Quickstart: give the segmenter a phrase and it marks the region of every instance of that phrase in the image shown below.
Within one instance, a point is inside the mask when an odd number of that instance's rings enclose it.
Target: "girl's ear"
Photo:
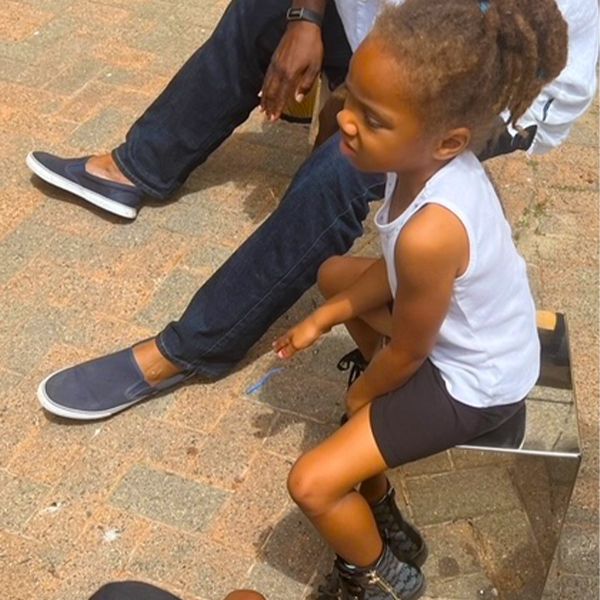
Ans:
[[[434,153],[434,156],[437,160],[444,161],[450,160],[461,153],[470,146],[471,138],[471,133],[469,129],[464,127],[449,130],[444,137],[440,141]]]

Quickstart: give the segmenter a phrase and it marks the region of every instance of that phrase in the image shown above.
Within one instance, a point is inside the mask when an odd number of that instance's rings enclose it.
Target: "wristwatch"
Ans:
[[[287,21],[305,21],[313,23],[320,27],[322,24],[323,18],[320,14],[315,11],[306,8],[300,7],[292,7],[287,10],[286,17]]]

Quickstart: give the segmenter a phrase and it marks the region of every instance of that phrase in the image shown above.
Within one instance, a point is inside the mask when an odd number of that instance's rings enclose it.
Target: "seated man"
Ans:
[[[45,409],[68,418],[100,419],[174,387],[193,375],[220,377],[228,374],[273,321],[286,311],[315,280],[318,267],[328,256],[345,253],[362,231],[362,223],[368,212],[368,203],[382,196],[384,176],[360,173],[341,155],[336,135],[310,156],[293,180],[278,208],[196,294],[181,318],[152,339],[116,353],[56,373],[41,383],[37,394]],[[216,148],[259,102],[257,95],[262,88],[262,105],[270,118],[277,118],[287,96],[304,93],[314,78],[314,48],[320,64],[321,35],[313,11],[303,15],[310,20],[285,24],[287,3],[276,0],[235,0],[228,8],[210,40],[194,54],[159,97],[130,130],[125,143],[108,156],[70,160],[33,152],[27,162],[40,177],[111,211],[134,217],[146,194],[165,199],[180,186],[192,170]],[[598,47],[597,6],[595,0],[557,1],[569,25],[569,63],[559,78],[544,90],[522,120],[520,132],[505,130],[498,140],[480,151],[481,159],[519,149],[534,153],[543,153],[565,140],[573,122],[586,110],[593,98]],[[303,6],[323,15],[324,68],[333,82],[342,82],[351,52],[371,28],[380,0],[369,0],[359,11],[354,1],[337,0],[337,6],[324,0],[305,0]]]

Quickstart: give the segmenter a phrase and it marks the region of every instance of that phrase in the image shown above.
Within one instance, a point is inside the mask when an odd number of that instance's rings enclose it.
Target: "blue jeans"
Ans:
[[[279,206],[271,216],[199,290],[180,319],[168,325],[157,337],[158,347],[167,358],[186,369],[212,378],[226,375],[277,318],[287,310],[315,281],[318,268],[327,257],[346,252],[361,232],[369,201],[382,197],[384,176],[357,172],[340,153],[337,135],[311,156],[297,173]],[[115,150],[114,155],[121,169],[143,190],[154,197],[165,198],[172,194],[195,168],[245,119],[258,103],[257,95],[272,55],[286,27],[285,13],[290,3],[279,0],[233,0],[209,41],[190,58],[164,91],[132,127],[124,144]],[[329,2],[323,23],[324,69],[333,84],[341,83],[345,77],[351,52],[333,2]]]
[[[244,121],[258,104],[258,97],[271,57],[286,29],[285,13],[292,0],[232,0],[209,40],[192,55],[159,96],[127,133],[126,141],[112,153],[121,170],[145,193],[155,198],[164,199],[172,195],[184,182],[192,171],[207,159],[210,154]],[[335,4],[332,0],[327,5],[322,28],[324,51],[323,68],[332,84],[336,86],[342,83],[346,75],[351,53]]]
[[[339,134],[334,136],[309,157],[295,176],[277,209],[198,291],[179,320],[170,324],[157,338],[159,348],[166,357],[185,368],[210,377],[219,377],[227,374],[278,317],[288,310],[315,281],[318,268],[329,256],[345,253],[362,233],[362,223],[368,212],[368,202],[383,197],[385,177],[379,174],[367,174],[357,171],[339,152]]]

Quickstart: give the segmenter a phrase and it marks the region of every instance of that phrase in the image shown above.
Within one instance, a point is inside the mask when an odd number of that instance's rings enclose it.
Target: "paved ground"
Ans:
[[[332,365],[351,344],[341,331],[270,380],[258,393],[246,392],[275,365],[264,342],[238,373],[215,385],[193,385],[106,422],[80,425],[50,419],[37,406],[34,391],[39,380],[53,369],[118,348],[151,334],[180,312],[190,295],[271,211],[306,152],[306,131],[286,125],[265,126],[255,117],[189,181],[178,202],[144,209],[134,224],[106,218],[31,179],[23,159],[35,147],[71,155],[111,148],[190,52],[207,37],[226,1],[140,0],[6,0],[0,19],[0,294],[0,587],[10,600],[84,600],[100,582],[129,576],[159,583],[190,600],[218,600],[231,588],[249,584],[266,592],[271,600],[303,598],[316,570],[327,565],[326,551],[287,498],[284,481],[293,459],[334,427],[344,384]],[[598,241],[597,112],[594,108],[578,126],[567,145],[544,159],[502,158],[491,164],[528,263],[540,306],[566,311],[570,324],[584,459],[544,597],[553,600],[590,600],[598,597],[598,428]],[[427,567],[431,597],[455,600],[498,597],[538,598],[540,594],[539,570],[550,560],[541,543],[556,534],[556,522],[537,522],[532,516],[542,483],[533,492],[527,487],[540,472],[534,464],[516,471],[513,463],[453,451],[413,465],[394,476],[407,511],[426,530],[433,552]],[[313,290],[273,330],[290,324],[319,298]],[[513,569],[525,565],[523,581],[514,582]],[[372,243],[371,231],[358,247]]]

